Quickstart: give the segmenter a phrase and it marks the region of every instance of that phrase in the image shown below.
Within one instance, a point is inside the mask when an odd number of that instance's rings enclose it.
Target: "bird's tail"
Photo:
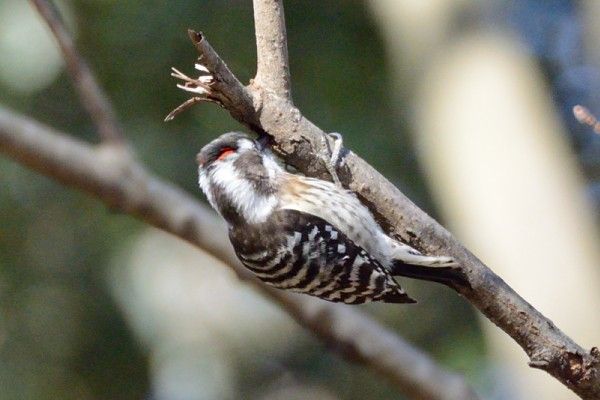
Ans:
[[[391,274],[395,276],[403,276],[416,279],[440,283],[454,288],[461,287],[470,287],[469,281],[460,267],[456,266],[456,263],[444,263],[440,262],[437,266],[432,264],[426,265],[416,265],[412,263],[407,263],[401,260],[395,260],[390,269]]]
[[[461,268],[453,258],[445,256],[429,256],[422,253],[406,244],[396,241],[389,237],[386,237],[392,250],[392,261],[390,269],[391,274],[397,276],[404,276],[416,279],[437,282],[454,288],[463,287],[470,287],[469,281]]]

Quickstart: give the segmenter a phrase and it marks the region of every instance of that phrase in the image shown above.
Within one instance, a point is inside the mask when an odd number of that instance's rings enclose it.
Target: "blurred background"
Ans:
[[[343,132],[346,145],[375,166],[421,207],[437,218],[522,295],[585,348],[600,344],[598,218],[600,207],[600,137],[574,120],[571,109],[579,103],[600,114],[599,2],[564,0],[386,0],[305,2],[285,1],[294,100],[305,115],[326,131]],[[338,358],[277,308],[246,286],[239,283],[229,270],[190,246],[129,217],[115,213],[90,198],[29,171],[0,156],[0,399],[324,399],[401,399],[391,384],[363,367]],[[246,83],[256,71],[251,0],[151,1],[80,0],[57,3],[80,48],[108,93],[139,156],[152,171],[202,198],[196,184],[195,154],[207,141],[226,131],[242,128],[227,113],[212,105],[199,105],[166,124],[163,117],[186,98],[169,75],[171,65],[189,73],[196,54],[186,35],[187,27],[202,30],[239,78]],[[574,395],[544,373],[527,368],[524,351],[453,292],[437,285],[405,282],[418,304],[410,307],[371,305],[361,307],[450,369],[461,372],[485,399],[575,399]],[[21,0],[0,0],[0,103],[84,140],[96,142],[94,128],[80,105],[53,39],[28,2]]]

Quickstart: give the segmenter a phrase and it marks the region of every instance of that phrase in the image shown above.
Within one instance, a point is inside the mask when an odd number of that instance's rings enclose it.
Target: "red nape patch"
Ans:
[[[235,150],[231,148],[223,148],[220,153],[217,159],[218,160],[222,160],[224,159],[235,152]]]

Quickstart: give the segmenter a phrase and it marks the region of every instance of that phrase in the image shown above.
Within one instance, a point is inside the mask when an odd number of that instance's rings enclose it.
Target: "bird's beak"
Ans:
[[[259,151],[263,151],[264,149],[268,148],[270,140],[270,138],[268,135],[264,134],[262,134],[256,139],[257,147]]]

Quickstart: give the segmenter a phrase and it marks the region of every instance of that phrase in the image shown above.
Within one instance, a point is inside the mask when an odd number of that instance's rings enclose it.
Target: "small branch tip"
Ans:
[[[196,69],[202,72],[210,73],[210,72],[204,65],[197,63],[195,63],[195,69]]]
[[[191,29],[188,29],[188,35],[194,44],[201,42],[204,38],[204,36],[202,32],[197,32]]]
[[[587,108],[583,106],[578,104],[573,107],[573,114],[579,123],[590,126],[596,134],[600,134],[600,122],[591,111]]]
[[[531,368],[544,370],[548,367],[549,363],[547,361],[543,360],[531,360],[528,364]]]

